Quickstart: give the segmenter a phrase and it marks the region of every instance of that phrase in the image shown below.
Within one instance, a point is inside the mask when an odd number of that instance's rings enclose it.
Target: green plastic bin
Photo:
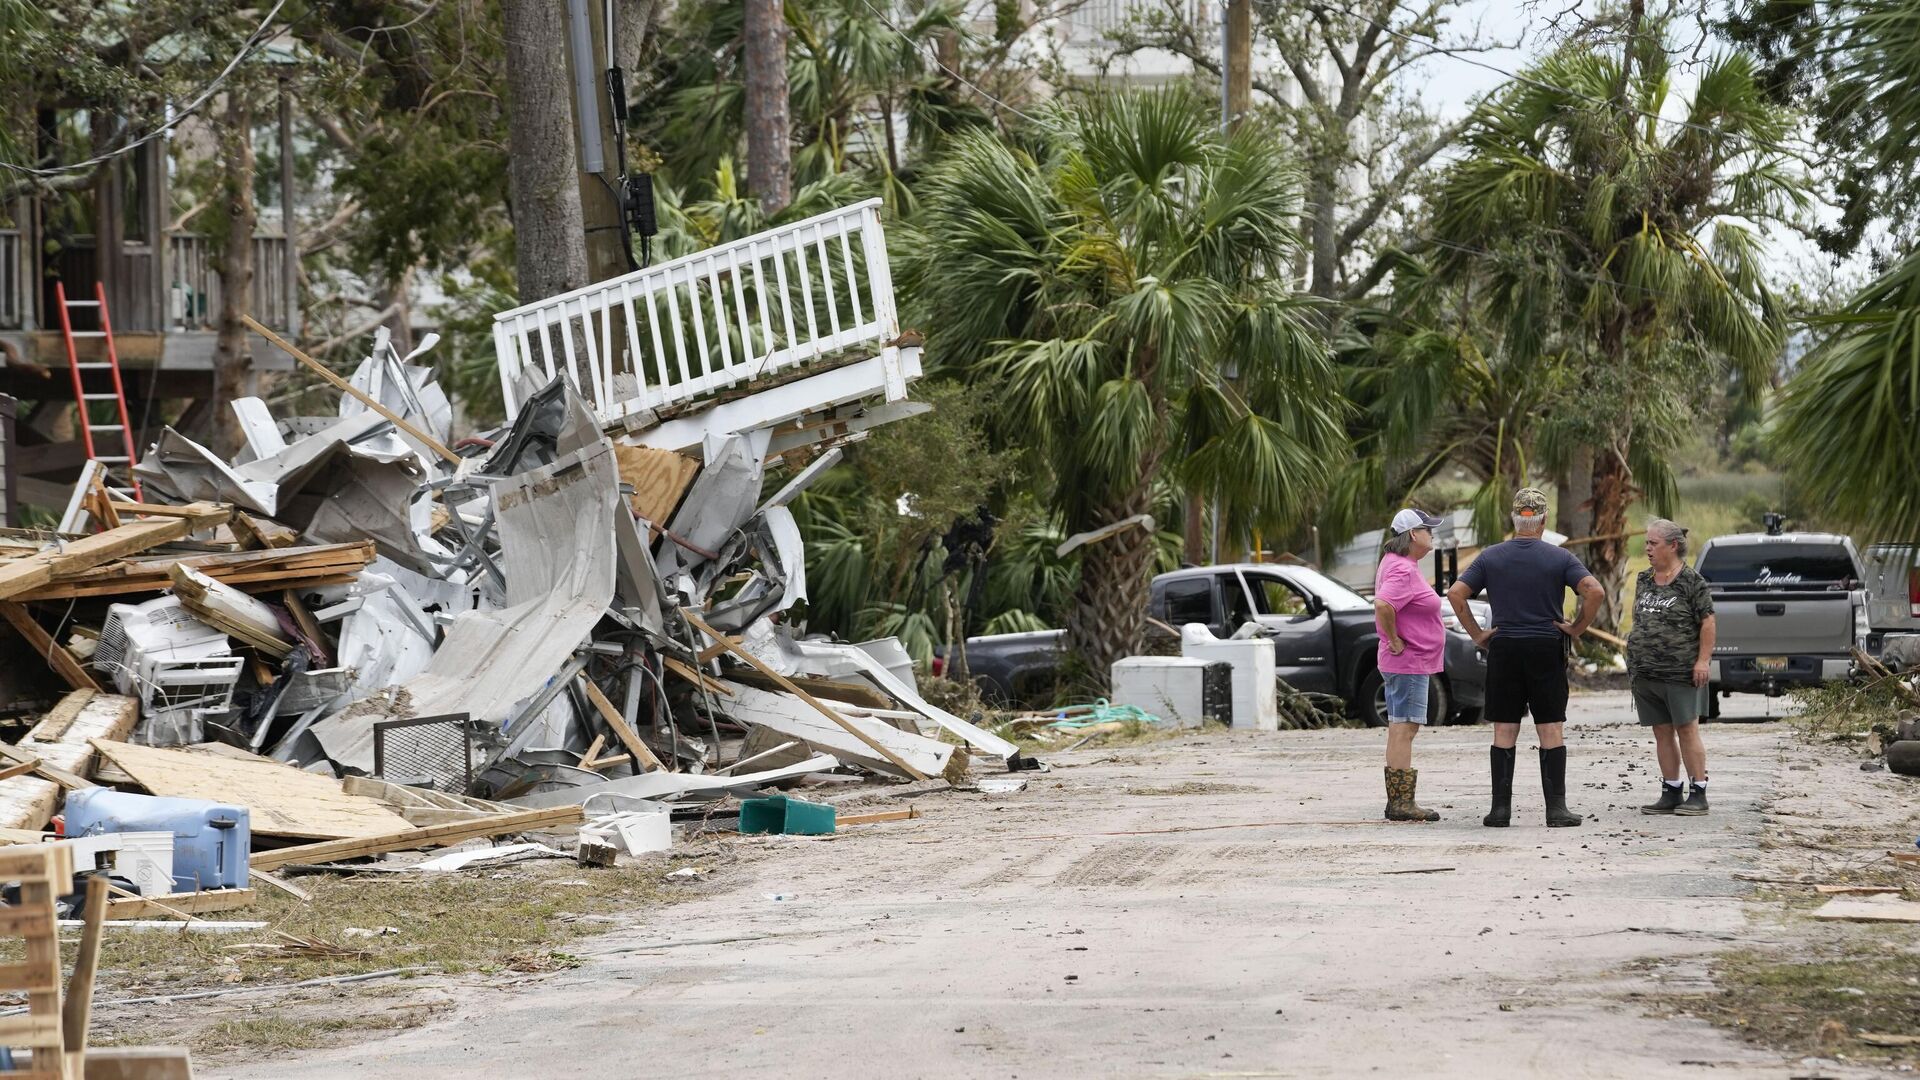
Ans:
[[[739,832],[743,834],[781,834],[814,835],[833,834],[836,829],[836,812],[834,807],[780,796],[742,800],[739,817]]]

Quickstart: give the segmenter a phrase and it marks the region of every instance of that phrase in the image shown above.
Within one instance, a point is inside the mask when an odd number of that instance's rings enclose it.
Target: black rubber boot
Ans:
[[[1663,782],[1661,795],[1657,803],[1641,806],[1641,813],[1651,815],[1673,814],[1683,801],[1684,785],[1677,786]]]
[[[1674,812],[1679,815],[1686,816],[1699,816],[1706,815],[1709,811],[1706,788],[1697,784],[1691,786],[1688,798]]]
[[[1566,806],[1566,748],[1562,746],[1551,749],[1541,749],[1539,753],[1543,793],[1546,809],[1545,817],[1547,827],[1574,827],[1582,824],[1583,817],[1570,812]]]
[[[1506,827],[1510,825],[1513,777],[1517,758],[1517,748],[1490,746],[1490,757],[1493,802],[1490,813],[1483,818],[1483,825],[1487,827]]]

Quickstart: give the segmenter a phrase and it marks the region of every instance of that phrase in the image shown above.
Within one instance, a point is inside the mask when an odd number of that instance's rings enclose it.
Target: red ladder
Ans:
[[[94,300],[68,300],[63,283],[55,281],[55,298],[76,400],[82,441],[88,457],[108,467],[110,476],[118,466],[137,502],[141,489],[131,472],[135,457],[134,441],[103,285],[96,280]],[[77,358],[76,339],[95,338],[104,340],[106,360],[81,363]],[[94,431],[119,431],[121,454],[105,455],[98,452],[94,438]],[[70,313],[77,308],[96,308],[99,330],[75,331]],[[110,374],[112,392],[88,392],[85,387],[84,372],[102,370]],[[115,403],[118,423],[98,424],[90,414],[90,405],[108,401]]]

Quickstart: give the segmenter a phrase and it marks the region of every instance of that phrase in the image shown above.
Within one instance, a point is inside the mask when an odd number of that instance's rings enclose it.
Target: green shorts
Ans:
[[[1683,725],[1694,723],[1705,713],[1707,689],[1687,683],[1634,679],[1631,685],[1632,696],[1639,723],[1644,726]]]

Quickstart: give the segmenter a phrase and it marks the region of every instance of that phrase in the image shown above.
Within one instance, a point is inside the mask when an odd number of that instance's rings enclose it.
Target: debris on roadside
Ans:
[[[245,445],[230,458],[168,426],[122,480],[90,462],[57,530],[0,529],[0,606],[15,686],[10,714],[45,713],[16,747],[0,744],[0,838],[14,844],[69,846],[82,874],[105,874],[118,891],[105,919],[182,919],[246,906],[255,880],[307,903],[312,895],[271,872],[459,872],[530,858],[572,857],[591,867],[671,849],[676,814],[704,807],[703,829],[739,813],[739,832],[834,833],[835,808],[766,788],[850,781],[964,784],[970,771],[1033,768],[1015,744],[925,700],[897,639],[852,644],[807,635],[789,621],[807,596],[804,542],[788,505],[872,427],[926,410],[907,399],[920,351],[901,343],[872,206],[828,214],[848,261],[824,290],[759,296],[786,324],[715,326],[714,350],[645,314],[674,300],[680,271],[736,276],[759,250],[700,254],[495,317],[507,425],[456,441],[451,406],[432,373],[377,332],[371,353],[344,379],[256,324],[252,327],[342,392],[333,416],[279,417],[258,397],[233,402]],[[505,844],[395,862],[386,856],[472,842]],[[832,332],[809,342],[820,300],[833,309]],[[289,939],[276,951],[321,954],[334,945]],[[912,809],[848,817],[847,824],[918,817]],[[805,304],[807,336],[795,338],[794,305]],[[751,321],[747,303],[708,314]]]

